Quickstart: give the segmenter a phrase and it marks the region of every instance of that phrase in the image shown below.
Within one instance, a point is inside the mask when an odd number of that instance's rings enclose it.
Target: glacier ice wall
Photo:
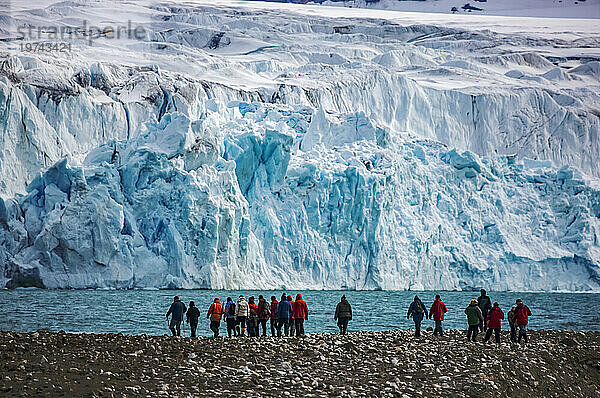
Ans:
[[[598,35],[542,36],[525,32],[508,35],[499,32],[365,19],[341,19],[270,12],[239,12],[223,7],[138,4],[137,12],[149,12],[149,42],[137,45],[99,42],[67,59],[39,55],[2,55],[0,66],[0,207],[0,286],[143,288],[147,287],[230,288],[468,289],[484,285],[507,290],[599,290],[599,190],[600,118],[600,62],[573,54],[598,45]],[[31,24],[40,18],[67,17],[75,12],[68,3],[60,3],[48,13],[33,11]],[[96,61],[98,54],[113,54],[111,60]],[[11,18],[27,18],[27,11]]]
[[[142,287],[207,287],[262,286],[275,281],[264,277],[262,284],[243,275],[265,273],[265,263],[254,256],[261,256],[251,231],[246,199],[241,195],[235,176],[235,164],[224,160],[202,163],[187,171],[177,167],[168,159],[182,150],[189,119],[182,115],[171,118],[169,113],[162,136],[157,137],[150,131],[143,145],[122,146],[117,141],[91,152],[83,167],[71,167],[66,160],[58,162],[28,185],[28,195],[19,200],[5,203],[3,245],[10,253],[5,275],[8,279],[7,286],[31,285],[49,287],[110,287],[119,288]]]
[[[23,191],[37,172],[66,156],[80,158],[93,148],[112,139],[134,138],[141,124],[150,119],[160,120],[164,113],[179,111],[193,120],[199,119],[211,99],[226,103],[232,100],[301,105],[334,113],[364,112],[374,122],[393,130],[406,131],[484,156],[491,154],[510,155],[550,161],[556,166],[571,165],[591,176],[600,177],[597,159],[600,152],[600,80],[598,60],[585,53],[600,45],[599,34],[550,35],[533,32],[504,33],[418,23],[406,24],[382,20],[316,17],[286,14],[251,12],[238,13],[227,8],[200,6],[143,6],[150,22],[141,24],[148,32],[149,42],[138,46],[98,41],[90,48],[81,48],[69,59],[39,54],[4,55],[0,61],[0,100],[6,110],[0,117],[1,164],[0,171],[0,196],[8,197]],[[99,5],[92,3],[73,9],[68,3],[53,5],[45,17],[78,15],[88,10],[90,19]],[[26,14],[6,15],[14,26],[33,23]],[[31,18],[38,19],[40,11],[31,10]]]
[[[302,105],[315,109],[321,108],[331,113],[363,112],[376,123],[394,130],[412,132],[424,138],[430,138],[461,150],[467,150],[480,154],[515,154],[522,158],[549,160],[556,166],[571,165],[592,176],[599,176],[597,157],[600,152],[600,117],[571,96],[536,88],[522,88],[496,93],[426,87],[404,77],[377,72],[359,72],[322,84],[317,88],[281,85],[274,91],[263,89],[241,90],[216,83],[179,79],[173,76],[121,67],[119,73],[128,76],[126,82],[108,88],[83,81],[81,86],[71,77],[61,86],[55,83],[31,84],[31,75],[23,74],[16,83],[0,76],[0,99],[6,107],[0,118],[2,151],[0,161],[13,167],[0,167],[0,195],[8,196],[24,190],[26,184],[41,169],[66,156],[80,158],[96,146],[113,139],[128,139],[136,136],[142,123],[149,119],[160,121],[166,112],[180,112],[195,120],[199,119],[214,100],[226,103],[232,100]],[[90,80],[104,82],[104,72],[93,72],[95,64],[84,72],[91,75]],[[600,101],[594,92],[585,102]],[[51,70],[45,73],[59,73]]]
[[[591,187],[578,172],[566,167],[557,170],[542,162],[521,163],[513,157],[481,158],[469,152],[460,153],[437,142],[392,132],[373,125],[364,114],[328,115],[322,109],[312,116],[305,108],[287,109],[255,103],[229,103],[237,117],[224,121],[219,109],[206,115],[201,124],[193,125],[184,114],[164,114],[161,123],[148,125],[136,140],[115,141],[90,152],[81,166],[73,166],[63,159],[28,185],[26,195],[2,202],[1,220],[5,286],[82,287],[210,287],[215,288],[254,287],[390,289],[469,289],[483,284],[506,290],[586,290],[599,288],[600,191]]]

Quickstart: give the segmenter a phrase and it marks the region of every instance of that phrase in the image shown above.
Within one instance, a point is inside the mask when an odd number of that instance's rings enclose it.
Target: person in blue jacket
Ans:
[[[418,296],[415,296],[413,301],[409,307],[407,315],[407,320],[412,316],[413,320],[415,324],[415,337],[418,338],[421,336],[421,322],[428,312],[426,307],[419,298]]]
[[[286,294],[283,294],[280,302],[277,308],[277,319],[278,317],[277,334],[279,338],[283,335],[281,330],[284,326],[285,337],[289,335],[289,319],[292,311],[292,307],[290,303],[287,299]]]

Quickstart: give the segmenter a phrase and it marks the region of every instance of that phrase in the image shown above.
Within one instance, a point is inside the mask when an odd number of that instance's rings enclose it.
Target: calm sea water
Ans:
[[[268,300],[273,295],[279,298],[283,291],[208,291],[204,290],[172,291],[165,290],[155,291],[126,290],[120,291],[85,290],[0,290],[0,306],[2,313],[0,320],[0,330],[25,332],[43,329],[54,331],[139,334],[160,335],[168,333],[165,315],[174,295],[178,295],[187,304],[193,299],[203,315],[198,331],[200,335],[211,335],[205,313],[216,296],[223,302],[228,296],[236,298],[241,294],[247,296],[263,294]],[[412,320],[406,320],[407,308],[417,293],[429,309],[436,292],[368,291],[300,291],[309,307],[309,319],[305,324],[306,333],[338,331],[332,316],[342,294],[346,294],[353,308],[353,320],[350,325],[350,330],[371,330],[408,329],[413,327]],[[522,298],[532,311],[533,315],[530,319],[530,329],[545,329],[600,330],[599,294],[490,292],[491,301],[497,301],[506,314],[517,298]],[[474,292],[439,292],[448,309],[444,328],[466,329],[466,317],[463,311],[472,299],[476,299],[479,294]],[[424,327],[432,326],[434,322],[425,320]],[[222,322],[222,334],[226,330]],[[503,330],[509,326],[503,323]],[[292,292],[294,299],[297,292]]]

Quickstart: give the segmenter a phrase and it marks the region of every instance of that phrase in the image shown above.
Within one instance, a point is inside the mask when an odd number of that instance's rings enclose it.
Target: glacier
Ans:
[[[100,42],[82,47],[70,57],[5,52],[0,63],[0,239],[0,287],[87,288],[137,288],[462,289],[591,291],[600,290],[600,138],[600,64],[590,53],[600,42],[596,25],[581,23],[569,33],[556,33],[554,28],[522,26],[523,32],[511,35],[496,26],[497,19],[478,30],[460,25],[460,20],[435,25],[399,14],[391,18],[341,17],[306,15],[309,5],[274,10],[260,4],[243,5],[243,12],[225,2],[197,5],[135,1],[136,13],[143,13],[149,41]],[[74,18],[87,9],[89,19],[118,10],[133,12],[131,4],[82,2],[54,3],[33,11],[28,8],[7,15],[14,27],[26,19],[48,24],[50,18]]]
[[[317,0],[312,2],[328,5],[351,7],[372,8],[388,10],[451,14],[453,6],[457,9],[454,13],[471,13],[479,15],[489,15],[523,17],[584,18],[600,18],[600,0],[590,0],[574,2],[544,0],[529,0],[525,3],[517,0],[501,0],[471,1],[457,2],[453,0]],[[480,9],[475,11],[461,8],[465,3]],[[305,0],[269,0],[281,2],[308,2]]]

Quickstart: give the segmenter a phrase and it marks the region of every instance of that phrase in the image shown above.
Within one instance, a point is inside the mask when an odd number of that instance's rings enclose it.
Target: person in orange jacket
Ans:
[[[219,332],[220,322],[224,311],[219,299],[215,298],[208,311],[207,315],[207,319],[211,318],[210,319],[210,329],[213,331],[214,337],[219,337]]]
[[[447,311],[445,304],[441,300],[440,295],[436,295],[435,300],[430,309],[429,315],[429,319],[433,318],[435,322],[435,326],[433,335],[437,336],[438,332],[442,337],[443,335],[442,321],[444,320],[444,315]]]
[[[296,297],[296,301],[294,302],[292,311],[295,324],[296,336],[299,337],[304,335],[304,321],[308,319],[308,308],[306,302],[302,298],[301,294],[299,292]]]
[[[291,295],[287,295],[287,301],[290,303],[292,310],[289,315],[289,323],[290,327],[289,332],[290,337],[293,337],[295,332],[295,319],[293,314],[294,302]]]

